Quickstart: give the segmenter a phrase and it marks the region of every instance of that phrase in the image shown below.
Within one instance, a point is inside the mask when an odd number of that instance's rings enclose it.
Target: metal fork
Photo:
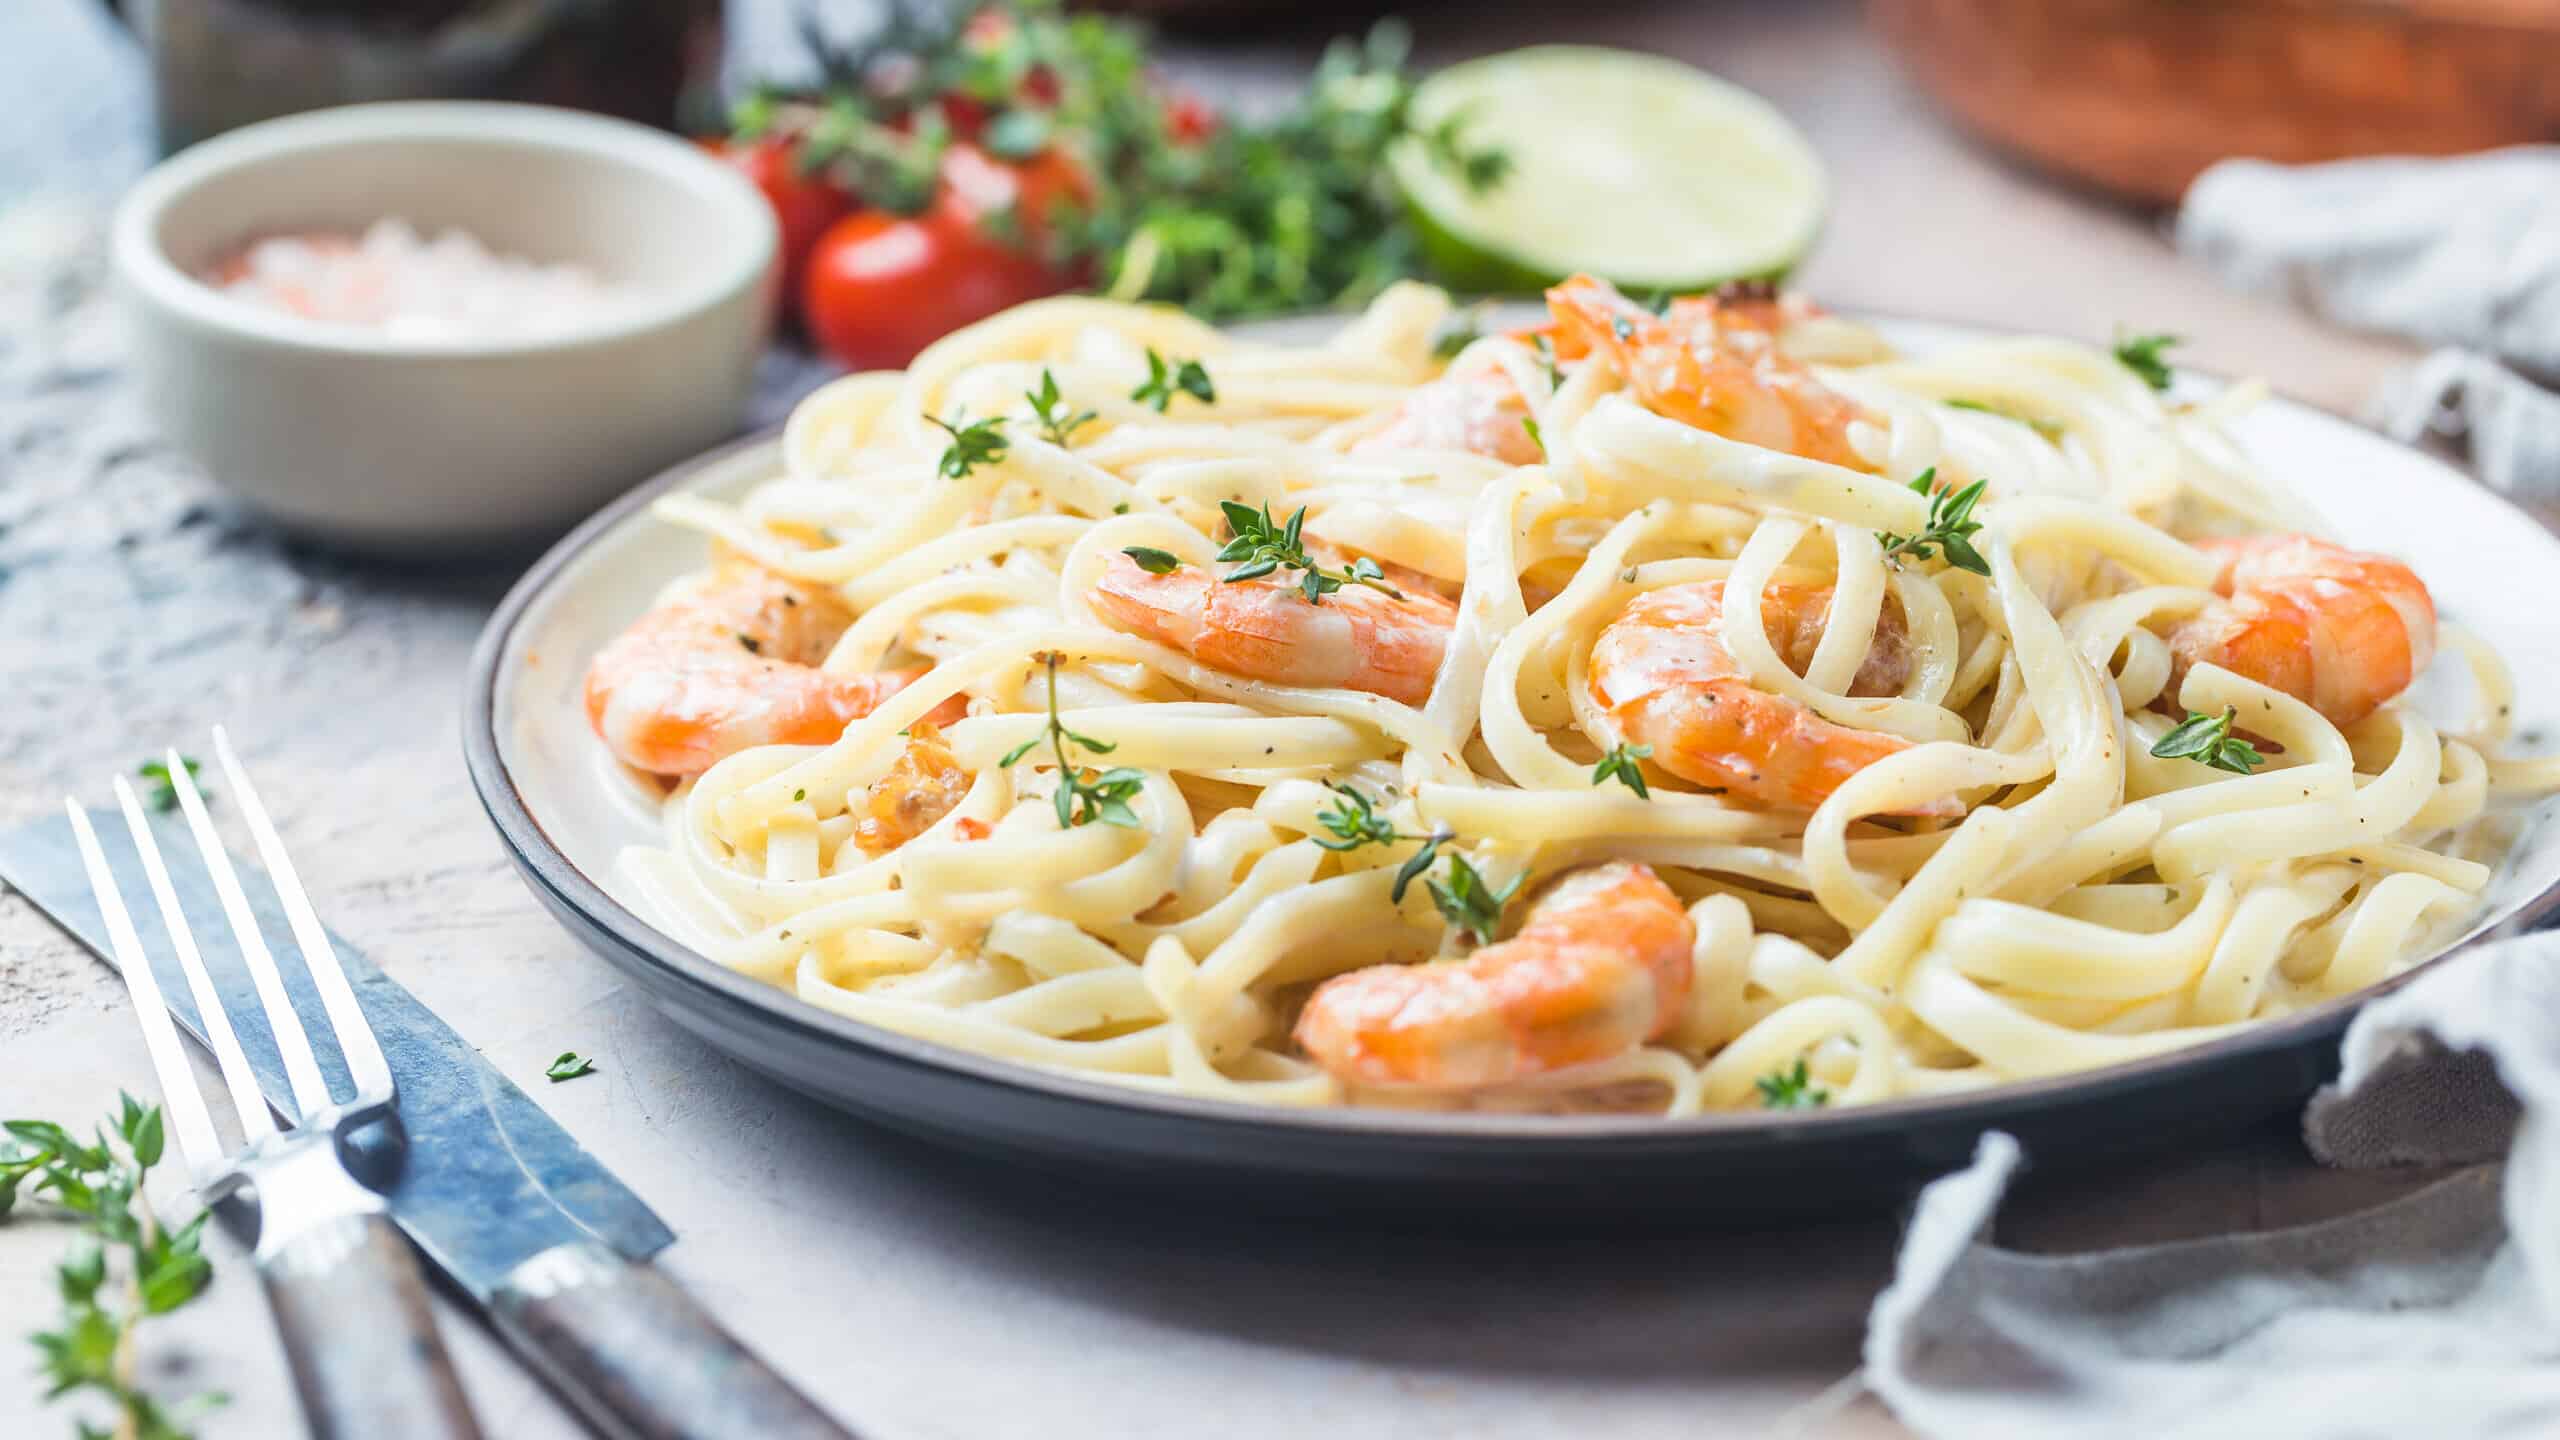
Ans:
[[[396,1087],[386,1060],[282,844],[222,729],[213,738],[229,797],[249,826],[348,1068],[356,1093],[335,1098],[187,765],[173,749],[167,754],[168,779],[203,857],[280,1053],[299,1116],[278,1129],[190,930],[138,798],[121,775],[113,787],[244,1135],[240,1151],[226,1152],[143,947],[83,807],[67,801],[72,827],[121,970],[136,1006],[167,1116],[200,1198],[212,1205],[247,1187],[255,1194],[258,1222],[254,1253],[308,1424],[317,1440],[477,1440],[480,1434],[435,1326],[415,1258],[387,1215],[384,1199],[348,1169],[350,1138],[370,1124],[395,1122]]]

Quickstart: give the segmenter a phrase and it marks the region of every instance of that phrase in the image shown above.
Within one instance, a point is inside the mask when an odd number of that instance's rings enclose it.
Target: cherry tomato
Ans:
[[[799,293],[809,257],[822,235],[853,208],[853,197],[821,176],[802,174],[793,159],[788,140],[771,136],[753,140],[705,139],[700,145],[744,174],[764,194],[778,221],[781,284],[776,296],[777,309],[787,316],[792,298]]]
[[[1167,136],[1177,144],[1201,144],[1214,136],[1220,125],[1220,118],[1216,110],[1197,96],[1186,91],[1172,90],[1165,93],[1162,101]]]
[[[803,318],[812,337],[836,358],[855,370],[898,368],[940,336],[1009,307],[1063,289],[1062,279],[1029,255],[1005,247],[944,205],[919,217],[903,217],[882,211],[860,211],[829,228],[811,258],[801,297]]]
[[[802,317],[810,334],[835,357],[856,370],[900,367],[934,339],[1003,309],[1070,288],[1078,276],[1050,265],[1039,255],[1046,225],[1059,202],[1089,196],[1090,180],[1071,158],[1054,149],[1017,165],[996,160],[971,145],[954,144],[944,153],[935,202],[920,216],[902,217],[878,210],[859,211],[830,227],[814,251],[799,295]],[[1010,229],[1000,229],[994,217],[1011,216]]]

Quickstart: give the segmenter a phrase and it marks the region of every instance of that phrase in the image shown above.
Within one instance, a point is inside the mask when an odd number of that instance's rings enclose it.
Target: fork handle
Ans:
[[[610,1440],[856,1440],[795,1387],[745,1348],[679,1287],[650,1264],[628,1261],[594,1242],[575,1242],[544,1251],[518,1266],[491,1296],[490,1313],[500,1331]]]
[[[433,1322],[425,1287],[408,1244],[385,1214],[377,1210],[315,1220],[260,1256],[259,1268],[313,1440],[480,1440],[481,1434]]]

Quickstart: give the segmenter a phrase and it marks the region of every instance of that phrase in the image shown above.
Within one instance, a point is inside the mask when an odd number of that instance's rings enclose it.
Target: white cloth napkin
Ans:
[[[2166,1436],[2459,1438],[2478,1440],[2560,1436],[2560,933],[2504,940],[2432,971],[2359,1015],[2343,1043],[2341,1078],[2307,1108],[2304,1135],[2314,1153],[2335,1166],[2475,1164],[2430,1187],[2364,1213],[2291,1229],[2057,1257],[1995,1248],[1983,1237],[2022,1153],[2009,1135],[1986,1135],[1970,1168],[1930,1186],[1920,1199],[1891,1285],[1875,1303],[1865,1354],[1867,1383],[1922,1436],[1988,1440],[2153,1440]]]
[[[2188,190],[2177,224],[2176,244],[2235,288],[2287,297],[2340,324],[2411,338],[2437,347],[2424,361],[2394,377],[2374,399],[2369,419],[2397,438],[2411,441],[2432,433],[2467,442],[2472,464],[2490,485],[2526,501],[2560,501],[2560,146],[2528,146],[2448,159],[2367,159],[2298,167],[2229,160],[2206,171]]]

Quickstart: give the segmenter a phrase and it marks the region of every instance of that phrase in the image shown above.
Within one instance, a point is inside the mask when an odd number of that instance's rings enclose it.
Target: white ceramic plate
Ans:
[[[2155,1060],[1982,1092],[1844,1111],[1707,1117],[1697,1120],[1412,1115],[1374,1111],[1276,1112],[1157,1096],[988,1059],[867,1027],[724,971],[649,926],[619,896],[614,855],[657,834],[655,807],[604,755],[583,718],[579,688],[586,660],[671,581],[705,563],[705,541],[646,514],[645,499],[673,488],[732,497],[780,470],[778,441],[766,436],[714,453],[627,498],[562,542],[510,595],[483,638],[465,730],[475,782],[534,888],[578,934],[643,983],[668,1012],[751,1063],[835,1103],[945,1138],[1126,1169],[1169,1163],[1228,1175],[1285,1173],[1307,1178],[1508,1179],[1536,1194],[1588,1194],[1640,1175],[1771,1165],[1794,1174],[1838,1164],[1869,1182],[1959,1158],[1984,1126],[2050,1134],[2045,1154],[2252,1118],[2298,1101],[2333,1062],[2334,1038],[2353,1005],[2345,1001]],[[2402,556],[2429,582],[2442,615],[2486,637],[2516,668],[2518,727],[2528,738],[2560,731],[2560,539],[2448,466],[2320,410],[2277,398],[2241,418],[2232,431],[2260,462],[2354,544]],[[2470,933],[2538,920],[2560,890],[2560,851],[2545,802],[2493,882]],[[1914,322],[1885,322],[1887,337],[1914,354],[1981,337],[1981,332]],[[2462,726],[2470,698],[2443,661],[2422,694],[2442,722]],[[1555,1146],[1574,1147],[1574,1177],[1559,1179]]]

